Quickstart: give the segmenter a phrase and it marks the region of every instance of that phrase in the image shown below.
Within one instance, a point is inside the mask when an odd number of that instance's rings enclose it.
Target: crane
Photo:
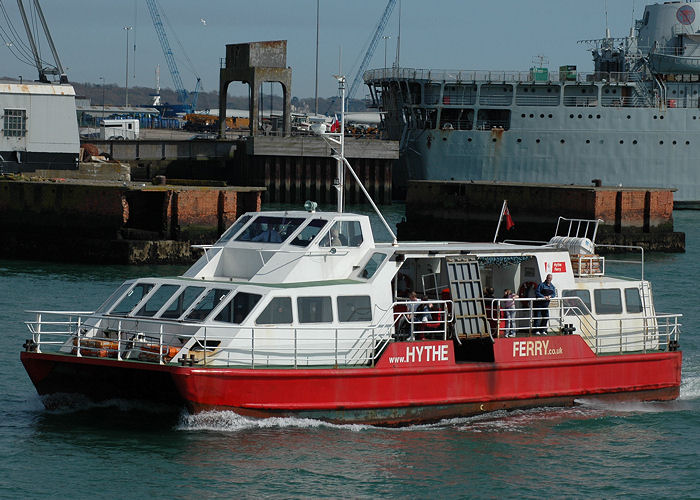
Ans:
[[[377,46],[382,37],[384,30],[393,11],[397,0],[389,0],[379,21],[376,27],[371,41],[348,91],[346,102],[349,102],[362,83],[363,75],[367,68],[373,56]],[[333,99],[326,112],[326,115],[335,102],[336,98]]]
[[[197,77],[195,89],[191,94],[184,88],[178,68],[163,25],[156,0],[146,0],[147,5],[158,37],[177,93],[179,105],[169,105],[163,106],[164,111],[164,115],[183,113],[190,113],[195,109],[201,84],[201,79]]]

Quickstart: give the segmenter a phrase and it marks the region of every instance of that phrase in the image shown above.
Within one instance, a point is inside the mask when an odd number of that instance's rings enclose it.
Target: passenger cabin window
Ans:
[[[266,243],[282,243],[306,220],[302,218],[294,218],[270,216],[258,216],[246,227],[245,231],[236,238],[236,241],[244,241]]]
[[[360,273],[360,277],[366,279],[370,279],[376,272],[386,257],[386,254],[377,252],[372,254],[372,255],[363,269]]]
[[[622,314],[622,309],[621,294],[619,289],[596,289],[594,292],[594,296],[596,311],[597,314]]]
[[[199,321],[203,321],[220,302],[229,294],[230,290],[224,289],[210,289],[186,317],[186,320],[198,322]]]
[[[153,317],[170,298],[172,297],[179,287],[176,285],[168,285],[166,284],[159,287],[148,300],[144,306],[135,314],[136,316]]]
[[[299,297],[297,300],[297,304],[299,323],[329,323],[333,321],[331,297]]]
[[[293,323],[292,312],[291,298],[287,297],[275,297],[271,301],[263,311],[256,319],[255,324],[289,324]]]
[[[180,317],[191,305],[204,290],[204,287],[198,286],[190,286],[183,289],[181,293],[177,297],[160,316],[163,318],[175,319]]]
[[[629,313],[640,313],[643,311],[643,307],[640,296],[639,289],[637,288],[625,288],[625,295],[626,311]]]
[[[337,298],[338,314],[338,320],[341,322],[361,322],[372,321],[371,301],[369,296],[340,296]]]
[[[322,219],[314,219],[303,229],[295,239],[291,241],[291,245],[302,247],[307,247],[311,242],[326,225],[329,221]]]
[[[323,237],[319,245],[322,247],[359,247],[363,241],[361,226],[359,221],[337,221]]]
[[[111,308],[114,304],[131,285],[131,283],[124,283],[111,295],[108,298],[96,311],[96,313],[103,313]]]
[[[219,239],[215,244],[219,245],[223,244],[227,242],[241,230],[245,224],[253,217],[250,215],[244,215],[237,220],[232,226],[223,233]]]
[[[137,283],[114,308],[110,313],[113,315],[127,315],[143,298],[152,289],[154,285],[150,283]]]
[[[591,310],[591,302],[589,290],[571,289],[573,290],[563,290],[562,295],[564,299],[564,305],[569,309],[565,312],[570,315],[574,315],[578,313],[587,314],[589,314]]]
[[[254,294],[243,292],[238,292],[219,313],[214,319],[217,321],[225,322],[235,324],[241,324],[247,317],[251,311],[259,301],[262,296],[258,294]]]

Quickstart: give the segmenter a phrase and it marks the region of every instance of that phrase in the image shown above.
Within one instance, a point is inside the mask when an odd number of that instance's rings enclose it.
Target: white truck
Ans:
[[[105,119],[102,123],[100,131],[100,139],[105,140],[134,140],[139,138],[139,119]]]

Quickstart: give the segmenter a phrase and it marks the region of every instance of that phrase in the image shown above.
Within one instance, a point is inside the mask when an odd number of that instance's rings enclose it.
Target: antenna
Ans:
[[[608,22],[608,17],[607,0],[604,0],[605,21],[605,38],[610,38],[610,32]]]

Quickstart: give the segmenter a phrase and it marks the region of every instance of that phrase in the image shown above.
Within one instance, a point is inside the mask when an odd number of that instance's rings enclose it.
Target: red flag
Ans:
[[[340,131],[340,123],[336,116],[335,116],[330,128],[330,132],[333,133],[341,132]]]
[[[504,212],[506,223],[506,230],[510,230],[515,225],[511,217],[508,207],[506,205]]]

